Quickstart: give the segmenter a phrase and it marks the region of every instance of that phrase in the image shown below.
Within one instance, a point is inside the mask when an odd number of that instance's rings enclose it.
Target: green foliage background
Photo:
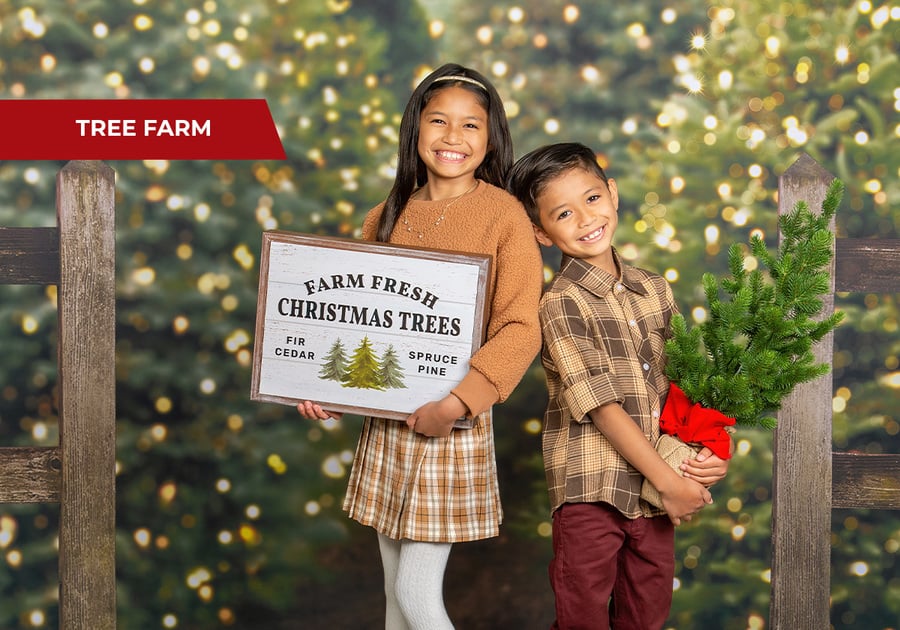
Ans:
[[[272,228],[353,236],[366,210],[384,197],[390,187],[400,112],[417,78],[446,59],[472,65],[493,78],[507,105],[518,155],[548,141],[577,140],[594,146],[618,182],[623,205],[617,243],[627,259],[668,275],[684,314],[702,319],[701,273],[727,269],[726,247],[755,233],[774,244],[778,176],[804,151],[847,184],[837,221],[838,236],[897,238],[900,227],[900,61],[900,4],[741,0],[614,3],[524,0],[520,2],[207,0],[41,1],[0,0],[0,98],[143,98],[266,97],[289,157],[283,162],[110,162],[117,173],[118,624],[124,628],[216,628],[333,627],[322,610],[343,610],[348,627],[378,623],[381,599],[359,589],[346,565],[378,561],[355,550],[374,545],[339,511],[359,419],[321,426],[302,421],[291,408],[248,401],[261,232]],[[771,435],[742,430],[728,479],[715,489],[716,504],[677,534],[678,575],[670,628],[764,628],[768,617]],[[447,594],[460,627],[547,627],[547,598],[526,602],[514,585],[544,584],[549,525],[537,437],[544,401],[542,373],[536,364],[512,399],[496,410],[501,485],[507,516],[502,539],[477,548],[495,551],[491,567],[459,549],[469,581],[490,569],[513,588],[466,593],[465,606]],[[848,318],[835,337],[835,449],[897,453],[900,374],[897,295],[839,295],[838,304]],[[0,440],[4,444],[52,444],[56,439],[54,289],[0,286]],[[832,623],[835,628],[895,628],[900,614],[900,524],[894,512],[836,511],[833,518]],[[0,628],[57,627],[55,507],[3,505],[0,509]],[[2,162],[0,166],[0,226],[54,225],[54,177],[63,162]],[[544,607],[514,624],[502,620],[495,600],[508,610]],[[343,586],[341,599],[307,604],[329,583]],[[547,252],[548,278],[557,261]]]

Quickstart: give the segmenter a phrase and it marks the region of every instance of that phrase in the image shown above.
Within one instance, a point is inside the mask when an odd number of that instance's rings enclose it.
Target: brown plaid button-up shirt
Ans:
[[[659,416],[668,389],[664,350],[670,317],[677,311],[671,288],[662,276],[622,263],[616,251],[612,250],[621,273],[619,279],[582,260],[564,257],[559,274],[543,295],[539,308],[544,343],[541,354],[549,392],[549,403],[545,414],[542,440],[544,462],[553,512],[565,502],[608,502],[627,517],[654,516],[663,512],[639,500],[643,476],[620,455],[592,422],[588,412],[609,403],[619,403],[654,445],[659,435]]]

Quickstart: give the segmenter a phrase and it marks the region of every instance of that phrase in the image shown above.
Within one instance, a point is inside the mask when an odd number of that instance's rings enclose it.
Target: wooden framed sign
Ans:
[[[442,398],[467,374],[469,358],[481,346],[484,323],[484,300],[491,257],[281,231],[263,232],[251,386],[251,399],[293,405],[302,400],[313,400],[330,410],[402,420],[424,403]]]

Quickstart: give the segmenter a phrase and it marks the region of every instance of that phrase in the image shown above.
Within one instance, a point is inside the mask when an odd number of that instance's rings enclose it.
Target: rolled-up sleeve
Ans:
[[[540,312],[543,337],[546,341],[546,350],[558,375],[560,389],[559,396],[575,422],[590,422],[589,412],[606,404],[617,402],[622,403],[624,398],[617,386],[615,376],[611,371],[611,364],[605,348],[598,341],[598,332],[589,312],[585,312],[577,300],[570,295],[546,295]]]

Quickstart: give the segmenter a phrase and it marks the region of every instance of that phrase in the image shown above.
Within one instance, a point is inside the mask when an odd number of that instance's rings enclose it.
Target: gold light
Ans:
[[[841,43],[836,47],[835,52],[835,61],[839,64],[843,65],[849,62],[850,54],[849,46],[845,43]]]
[[[153,21],[151,17],[147,15],[143,14],[139,14],[134,18],[133,23],[135,29],[139,31],[145,31],[150,30],[153,26]]]

